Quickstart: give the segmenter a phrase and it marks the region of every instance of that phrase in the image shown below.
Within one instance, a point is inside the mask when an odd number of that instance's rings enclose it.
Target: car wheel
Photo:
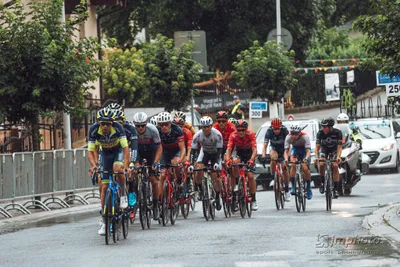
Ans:
[[[399,154],[397,154],[396,161],[396,167],[392,169],[391,170],[392,173],[399,173],[400,171],[400,159]]]

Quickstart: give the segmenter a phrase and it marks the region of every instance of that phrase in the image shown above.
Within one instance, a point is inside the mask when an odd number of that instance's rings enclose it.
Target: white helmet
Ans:
[[[302,128],[298,125],[291,125],[290,130],[291,133],[300,133],[302,130]]]
[[[154,125],[155,126],[157,126],[157,116],[154,116],[150,118],[150,123]]]
[[[160,123],[171,122],[172,120],[171,114],[168,112],[160,112],[162,113],[158,114],[157,118],[157,122]]]
[[[232,117],[228,119],[228,122],[230,122],[234,124],[236,124],[237,120],[236,118]]]
[[[213,122],[212,118],[208,116],[205,116],[201,118],[200,122],[200,126],[204,127],[205,126],[210,126],[214,123]]]
[[[349,119],[348,115],[344,113],[340,113],[337,117],[337,122],[348,122],[349,120]]]
[[[136,113],[133,117],[133,123],[136,124],[145,124],[147,123],[147,119],[148,117],[146,113],[142,112],[140,112]]]

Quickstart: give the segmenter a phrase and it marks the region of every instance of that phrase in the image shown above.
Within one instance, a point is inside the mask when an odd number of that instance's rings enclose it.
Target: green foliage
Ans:
[[[366,14],[370,14],[372,11],[370,7],[370,0],[335,0],[336,4],[336,8],[334,12],[331,17],[330,22],[327,24],[330,26],[341,25],[346,22],[357,18],[358,16]]]
[[[280,100],[286,92],[292,88],[298,81],[294,78],[294,52],[292,51],[288,52],[277,46],[275,41],[268,41],[262,47],[258,41],[254,41],[253,46],[248,49],[243,51],[237,56],[238,62],[233,62],[234,70],[231,75],[236,78],[239,86],[250,89],[254,98],[266,98],[271,102]]]
[[[320,23],[319,31],[317,33],[313,38],[310,44],[310,47],[307,53],[307,59],[311,60],[314,59],[326,59],[349,58],[364,58],[370,56],[363,46],[365,42],[366,37],[359,37],[354,39],[350,39],[348,35],[349,31],[345,29],[341,29],[336,27],[329,28],[325,27],[323,23]]]
[[[29,9],[24,8],[23,3],[18,1],[8,9],[0,2],[0,105],[2,112],[10,122],[25,120],[32,123],[37,123],[39,114],[45,112],[70,110],[77,103],[82,103],[85,91],[89,88],[88,83],[97,79],[98,75],[99,62],[95,58],[98,47],[96,38],[73,41],[71,37],[75,30],[79,30],[79,24],[87,19],[88,14],[85,5],[80,5],[77,10],[76,15],[70,18],[65,24],[61,22],[62,0],[40,2],[34,1],[29,2]],[[38,149],[38,142],[33,147]]]
[[[158,34],[154,43],[147,43],[143,49],[143,60],[145,64],[146,77],[150,84],[150,93],[155,101],[162,104],[166,110],[180,109],[188,102],[193,93],[192,86],[195,82],[199,80],[199,72],[202,66],[191,59],[193,43],[188,43],[184,44],[179,48],[174,48],[174,41]]]
[[[107,36],[117,38],[119,46],[131,46],[138,29],[134,29],[131,25],[136,25],[140,28],[147,27],[152,37],[159,33],[172,38],[175,31],[202,30],[206,32],[208,64],[212,69],[219,67],[223,70],[231,69],[231,65],[236,59],[236,55],[250,46],[255,39],[263,43],[267,40],[268,32],[276,27],[276,1],[252,0],[217,1],[211,0],[200,1],[196,0],[178,1],[153,0],[149,1],[140,1],[128,0],[128,7],[124,10],[119,11],[118,15],[103,18],[102,26]],[[335,9],[335,0],[299,0],[295,1],[281,1],[282,19],[282,27],[287,28],[293,35],[293,49],[296,53],[296,58],[303,60],[310,40],[316,29],[318,20],[328,20]],[[111,6],[105,9],[110,10]]]
[[[118,102],[122,103],[123,98],[129,103],[131,103],[135,106],[139,106],[149,97],[149,82],[146,76],[142,55],[142,51],[133,48],[125,50],[117,49],[111,49],[107,50],[105,58],[106,66],[103,78],[105,88],[108,94],[117,98]]]

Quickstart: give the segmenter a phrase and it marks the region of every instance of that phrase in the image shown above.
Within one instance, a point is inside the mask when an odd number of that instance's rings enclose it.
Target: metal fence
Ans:
[[[56,205],[62,208],[67,208],[71,206],[68,203],[75,200],[85,205],[89,204],[88,199],[93,198],[100,198],[96,188],[92,186],[91,180],[87,175],[90,165],[87,158],[87,149],[76,149],[72,150],[64,150],[29,152],[22,152],[10,154],[4,154],[0,155],[0,201],[6,205],[0,208],[0,214],[6,217],[11,218],[10,210],[16,210],[25,214],[30,214],[29,208],[39,208],[46,211],[50,211],[50,204]],[[77,194],[85,191],[91,191],[83,195]],[[66,197],[60,198],[64,193],[68,193]]]

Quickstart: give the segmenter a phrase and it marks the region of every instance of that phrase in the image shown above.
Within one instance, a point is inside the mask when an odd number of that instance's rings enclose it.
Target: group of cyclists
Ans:
[[[179,182],[181,173],[179,169],[192,165],[199,169],[209,166],[213,168],[211,176],[216,195],[214,205],[217,210],[221,209],[221,196],[222,182],[218,174],[225,165],[230,177],[230,188],[234,198],[239,176],[239,168],[234,164],[245,163],[251,200],[250,207],[252,211],[256,211],[258,207],[256,199],[256,182],[254,177],[255,163],[257,154],[256,134],[248,128],[248,122],[243,119],[233,119],[224,111],[216,112],[216,123],[210,116],[203,116],[200,120],[200,130],[196,133],[194,127],[186,120],[185,113],[180,111],[174,113],[162,112],[149,119],[146,113],[140,111],[134,115],[131,124],[126,120],[122,106],[114,103],[98,111],[97,116],[97,122],[90,127],[88,142],[88,159],[91,165],[89,176],[97,169],[101,168],[105,171],[112,171],[128,175],[118,174],[117,181],[121,187],[120,207],[123,209],[136,204],[135,185],[132,178],[135,174],[135,166],[141,165],[145,161],[147,165],[151,167],[149,175],[153,191],[153,219],[158,220],[159,214],[158,203],[162,198],[165,174],[159,167],[173,165],[174,180]],[[269,153],[271,160],[271,172],[274,176],[276,160],[283,159],[283,169],[285,200],[290,202],[290,194],[294,195],[295,167],[292,163],[290,171],[288,163],[301,160],[307,187],[307,198],[312,199],[309,165],[311,161],[311,148],[310,139],[300,126],[294,125],[287,129],[279,118],[273,118],[270,127],[266,133],[261,159],[262,162]],[[340,130],[333,128],[335,122],[333,118],[326,118],[321,121],[322,129],[318,132],[315,152],[316,158],[314,164],[318,164],[322,182],[324,181],[325,163],[317,160],[331,155],[338,161],[332,164],[334,186],[334,197],[338,197],[339,181],[338,163],[340,162],[342,139],[342,134]],[[195,172],[191,184],[194,188],[194,200],[200,199],[202,195],[202,172]],[[101,205],[103,209],[108,179],[101,175],[100,190]],[[97,234],[105,235],[105,226],[102,215],[101,226]],[[292,185],[289,194],[289,180]],[[320,190],[324,188],[322,184]]]

